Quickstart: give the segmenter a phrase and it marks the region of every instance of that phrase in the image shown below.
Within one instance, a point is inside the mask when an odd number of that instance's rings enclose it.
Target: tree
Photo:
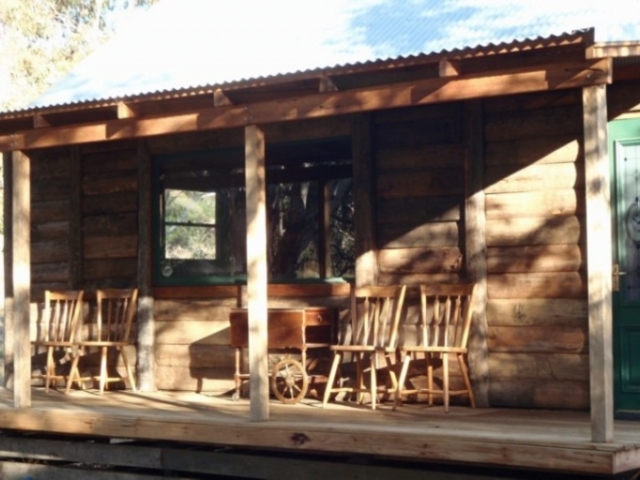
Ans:
[[[110,37],[117,27],[118,21],[137,8],[147,8],[159,0],[0,0],[0,111],[4,111],[24,108],[57,80],[69,72],[74,65]],[[0,214],[0,234],[4,231],[4,223]],[[0,161],[0,182],[2,177],[2,165]],[[0,195],[4,186],[0,183]]]
[[[39,0],[35,1],[15,0],[1,0],[0,5],[0,111],[22,108],[64,75],[79,61],[110,37],[117,27],[118,21],[137,8],[146,8],[158,0]]]

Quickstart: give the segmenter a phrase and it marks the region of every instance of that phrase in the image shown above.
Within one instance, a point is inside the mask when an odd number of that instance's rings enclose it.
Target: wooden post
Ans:
[[[70,261],[69,270],[69,284],[72,289],[79,289],[82,285],[82,261],[83,257],[82,250],[82,207],[81,203],[82,199],[82,184],[81,157],[79,147],[73,146],[70,153],[70,193],[69,228],[69,257]]]
[[[3,153],[2,157],[3,165],[3,186],[4,190],[3,201],[4,239],[4,319],[2,327],[2,342],[0,346],[3,350],[2,355],[2,365],[0,371],[2,378],[0,384],[6,388],[13,388],[11,383],[13,364],[13,279],[12,222],[12,162],[10,153]]]
[[[267,265],[266,198],[265,138],[263,130],[255,125],[245,127],[245,156],[247,235],[247,296],[249,340],[250,398],[250,421],[265,421],[269,419],[269,388],[267,348]]]
[[[483,179],[484,171],[484,147],[482,102],[478,100],[467,103],[465,113],[466,123],[465,192],[465,231],[466,269],[469,280],[477,284],[474,297],[474,318],[469,347],[469,365],[471,378],[477,405],[481,407],[489,407],[489,372],[487,338],[488,334],[487,317],[487,272],[486,221],[485,198]]]
[[[155,344],[154,301],[152,293],[151,267],[152,261],[151,247],[152,243],[151,218],[151,162],[146,143],[143,139],[138,142],[138,255],[137,271],[139,294],[137,316],[138,331],[137,346],[137,366],[138,384],[141,391],[149,392],[156,390],[155,381]]]
[[[22,152],[15,151],[12,158],[13,168],[13,213],[12,217],[13,227],[13,256],[14,330],[14,407],[19,408],[31,406],[31,363],[29,330],[30,326],[30,158]]]
[[[363,286],[376,285],[378,280],[377,244],[376,239],[375,216],[375,174],[372,139],[372,118],[370,114],[363,114],[355,117],[352,126],[352,147],[354,202],[355,217],[354,221],[355,231],[355,248],[356,262],[355,266],[356,286]]]
[[[607,106],[606,85],[583,87],[584,144],[585,170],[588,292],[590,385],[591,431],[593,442],[613,442],[613,378],[612,305],[612,242],[609,163],[607,148]]]

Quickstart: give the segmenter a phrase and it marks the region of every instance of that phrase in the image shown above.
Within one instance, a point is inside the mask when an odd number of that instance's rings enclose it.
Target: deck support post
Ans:
[[[614,433],[613,418],[612,298],[612,239],[610,193],[610,178],[607,145],[607,106],[606,85],[583,87],[584,146],[585,168],[588,293],[590,384],[591,432],[593,442],[612,442]]]
[[[12,159],[10,151],[2,153],[3,169],[3,185],[4,189],[3,202],[4,236],[3,254],[4,266],[4,313],[2,327],[2,337],[0,347],[2,350],[0,375],[2,375],[2,379],[0,385],[6,388],[11,388],[11,373],[13,362],[13,279],[12,222],[7,220],[12,219]]]
[[[248,309],[250,393],[250,421],[265,421],[269,419],[269,390],[267,328],[267,251],[266,214],[266,179],[265,156],[265,139],[263,130],[257,125],[245,126],[245,166],[247,233],[247,305]]]
[[[31,407],[31,366],[30,343],[30,234],[30,158],[24,153],[20,151],[14,151],[12,155],[13,180],[12,203],[12,224],[13,230],[12,234],[13,266],[12,270],[14,299],[13,312],[14,356],[14,406],[18,408]]]
[[[356,286],[363,286],[376,285],[378,281],[378,268],[375,223],[375,210],[374,206],[375,196],[375,180],[372,138],[372,114],[360,114],[353,119],[352,128],[352,143],[354,203],[355,215],[354,219],[355,235],[355,280]]]
[[[473,326],[469,346],[469,367],[476,403],[480,407],[489,407],[489,373],[487,339],[488,334],[487,317],[487,272],[486,219],[484,183],[484,149],[483,108],[481,100],[472,100],[466,106],[465,115],[466,121],[465,130],[466,144],[465,167],[465,253],[466,269],[469,280],[476,283]]]
[[[151,165],[150,158],[145,140],[141,139],[138,143],[137,157],[138,161],[138,261],[137,269],[139,291],[137,317],[138,326],[137,351],[137,368],[138,384],[141,391],[150,392],[156,390],[155,379],[155,328],[153,312],[154,306],[154,301],[152,293],[151,268],[152,261],[151,244],[152,233],[150,220],[151,204]]]

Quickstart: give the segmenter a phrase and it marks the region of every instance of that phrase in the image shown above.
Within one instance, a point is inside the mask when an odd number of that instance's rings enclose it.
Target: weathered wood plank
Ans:
[[[575,163],[556,163],[554,164],[535,164],[517,169],[514,165],[504,166],[492,166],[487,168],[485,174],[485,190],[487,194],[512,193],[545,190],[562,190],[576,188],[582,191],[584,187],[584,171],[583,166]]]
[[[384,198],[397,198],[433,196],[449,196],[462,195],[464,191],[463,178],[463,168],[441,168],[443,169],[426,170],[419,173],[415,172],[391,173],[378,176],[376,182],[376,190],[378,195]]]
[[[567,327],[573,328],[587,326],[588,312],[588,304],[586,299],[563,299],[493,299],[488,302],[487,309],[487,320],[490,326],[542,326],[562,328]]]
[[[442,144],[454,144],[462,142],[462,126],[457,115],[448,115],[440,118],[400,120],[393,123],[386,123],[382,125],[376,125],[375,132],[375,143],[377,149],[384,149],[415,147]]]
[[[223,322],[228,321],[229,315],[229,309],[237,307],[237,299],[233,297],[210,300],[175,300],[157,299],[154,303],[154,316],[157,321],[174,322],[207,321],[218,321]]]
[[[87,196],[98,195],[118,194],[122,192],[138,191],[138,180],[134,172],[111,172],[108,174],[104,174],[92,176],[86,175],[83,176],[82,188],[83,194]]]
[[[173,344],[159,344],[155,350],[155,360],[158,366],[187,367],[194,368],[209,368],[214,367],[218,369],[228,369],[230,379],[235,368],[235,350],[228,345],[202,344],[177,345]]]
[[[31,222],[31,237],[33,242],[46,242],[69,238],[70,229],[69,225],[69,221],[61,220],[63,221],[39,222]]]
[[[584,190],[563,189],[561,190],[550,190],[527,192],[492,194],[486,196],[486,203],[487,219],[506,218],[513,217],[518,218],[525,217],[540,217],[544,216],[552,218],[562,216],[585,215]]]
[[[578,327],[572,328],[567,327],[559,328],[554,328],[547,326],[525,326],[511,327],[505,326],[489,327],[487,340],[489,351],[493,353],[501,352],[522,353],[534,353],[549,354],[553,353],[584,354],[588,353],[588,333],[587,328],[585,324],[582,328]]]
[[[389,225],[378,223],[378,244],[381,249],[429,247],[436,247],[457,246],[460,242],[460,236],[457,222],[437,222],[433,223],[425,223],[417,226],[393,224]]]
[[[82,207],[83,214],[88,215],[95,215],[117,213],[132,212],[137,211],[137,192],[133,191],[128,191],[115,194],[103,195],[87,196],[83,198]]]
[[[435,274],[423,273],[380,273],[379,278],[379,285],[395,285],[399,284],[414,285],[433,283],[458,283],[462,281],[461,275],[457,273],[439,273]]]
[[[454,247],[432,248],[406,248],[384,249],[379,250],[378,255],[379,268],[381,273],[457,273],[461,272],[463,255],[458,246]]]
[[[640,95],[635,82],[618,82],[608,86],[607,98],[607,107],[608,119],[612,120],[631,112],[640,112]]]
[[[579,410],[589,409],[589,401],[588,382],[566,381],[556,381],[525,379],[524,380],[495,378],[491,381],[489,394],[491,405],[497,407],[516,405],[520,405],[524,408],[537,408]]]
[[[84,216],[82,224],[82,229],[83,235],[87,237],[110,236],[130,236],[138,234],[138,213],[132,212],[127,212],[108,215],[100,215]]]
[[[378,198],[377,222],[382,225],[398,223],[411,225],[415,227],[427,222],[440,222],[459,221],[462,216],[461,211],[463,200],[462,195],[457,196],[439,197],[434,196],[395,198]]]
[[[128,148],[114,150],[106,149],[99,151],[82,153],[82,169],[84,174],[88,176],[94,176],[102,174],[109,174],[115,172],[124,172],[129,176],[136,170],[138,163],[136,150]],[[132,145],[123,145],[123,147],[129,147]]]
[[[226,394],[234,389],[233,375],[233,371],[227,368],[207,367],[190,367],[162,366],[158,365],[156,369],[156,380],[157,388],[161,390],[176,391],[207,392],[218,394]]]
[[[155,330],[156,344],[191,345],[191,344],[214,345],[230,345],[230,326],[228,321],[191,321],[187,323],[183,323],[172,321],[156,321]]]
[[[567,90],[559,90],[529,93],[514,96],[508,95],[498,97],[485,100],[485,110],[489,113],[494,113],[512,111],[535,110],[568,105],[581,105],[581,95],[579,89],[571,89]]]
[[[491,247],[512,246],[528,246],[558,244],[584,244],[586,237],[586,225],[584,217],[568,216],[553,217],[511,218],[487,219],[487,245]]]
[[[551,381],[574,381],[587,382],[589,377],[589,360],[587,354],[563,353],[505,353],[491,352],[489,356],[489,366],[493,376],[503,379],[509,378],[518,379],[523,379],[527,378]]]
[[[69,175],[63,176],[42,178],[32,182],[32,198],[34,202],[39,202],[60,200],[67,199],[69,192],[70,184]]]
[[[584,246],[567,244],[556,245],[495,247],[488,248],[486,254],[487,268],[490,273],[516,273],[539,272],[574,272],[584,270],[586,266],[586,250]]]
[[[128,284],[121,285],[124,287],[129,287],[135,284],[137,271],[136,267],[137,263],[137,258],[110,258],[106,259],[85,259],[83,263],[83,279],[87,281],[90,280],[105,280],[112,279],[120,284],[124,280],[128,280]]]
[[[82,245],[82,231],[81,227],[82,217],[82,167],[79,149],[78,147],[71,147],[70,158],[70,181],[68,225],[68,236],[69,282],[70,287],[74,289],[81,289],[83,256]]]
[[[32,160],[32,179],[36,181],[52,177],[64,177],[69,175],[70,169],[70,152],[68,148],[58,148],[54,149],[50,149],[34,152]]]
[[[587,293],[587,280],[585,272],[557,272],[553,273],[532,273],[510,274],[493,274],[488,277],[488,294],[490,299],[541,298],[584,298]]]
[[[32,202],[32,222],[35,224],[42,222],[57,221],[68,221],[68,216],[70,208],[70,200],[66,198],[63,200],[41,202]]]
[[[582,140],[576,135],[551,135],[540,138],[530,139],[521,139],[499,142],[491,142],[486,145],[486,164],[491,166],[508,165],[521,165],[567,163],[580,162],[583,158]]]
[[[69,285],[69,263],[44,263],[42,264],[32,264],[31,269],[32,281],[35,283],[60,282]]]
[[[82,241],[84,258],[87,259],[113,258],[128,258],[137,257],[138,249],[138,235],[131,235],[129,236],[115,236],[93,237],[84,237]]]
[[[549,135],[570,134],[579,135],[582,131],[582,109],[580,105],[569,105],[549,108],[532,110],[519,110],[487,115],[485,131],[485,141],[493,142],[525,138],[543,138]]]
[[[460,144],[439,144],[435,145],[413,147],[377,148],[375,154],[377,171],[379,174],[392,171],[407,170],[419,170],[448,167],[462,167],[464,160],[464,147]]]

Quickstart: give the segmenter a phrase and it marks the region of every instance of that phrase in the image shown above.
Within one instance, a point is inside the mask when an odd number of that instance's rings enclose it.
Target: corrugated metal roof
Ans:
[[[159,90],[115,97],[98,98],[75,101],[64,104],[43,105],[26,108],[18,111],[0,114],[4,118],[18,117],[31,114],[36,111],[44,111],[52,109],[58,112],[75,110],[80,108],[113,106],[117,103],[125,100],[129,102],[159,100],[213,93],[217,88],[227,91],[274,84],[285,81],[302,80],[309,78],[316,78],[320,75],[332,76],[337,75],[344,75],[434,63],[442,59],[463,59],[488,56],[581,44],[587,46],[593,44],[593,29],[587,29],[581,31],[514,41],[470,47],[384,59],[351,63],[323,68],[316,68],[290,73],[286,73],[191,87]]]
[[[640,38],[640,0],[579,1],[569,0],[550,5],[521,0],[494,0],[481,3],[475,0],[328,0],[324,2],[301,0],[280,0],[269,2],[262,0],[163,0],[122,31],[115,38],[84,61],[67,77],[27,108],[16,113],[52,108],[61,109],[112,103],[120,99],[164,98],[212,91],[216,88],[239,88],[278,82],[285,78],[354,72],[434,61],[439,57],[465,57],[497,54],[517,50],[550,47],[563,42],[584,41],[586,33],[580,28],[596,26],[596,40],[634,40]],[[621,17],[611,15],[618,10],[625,14]]]

